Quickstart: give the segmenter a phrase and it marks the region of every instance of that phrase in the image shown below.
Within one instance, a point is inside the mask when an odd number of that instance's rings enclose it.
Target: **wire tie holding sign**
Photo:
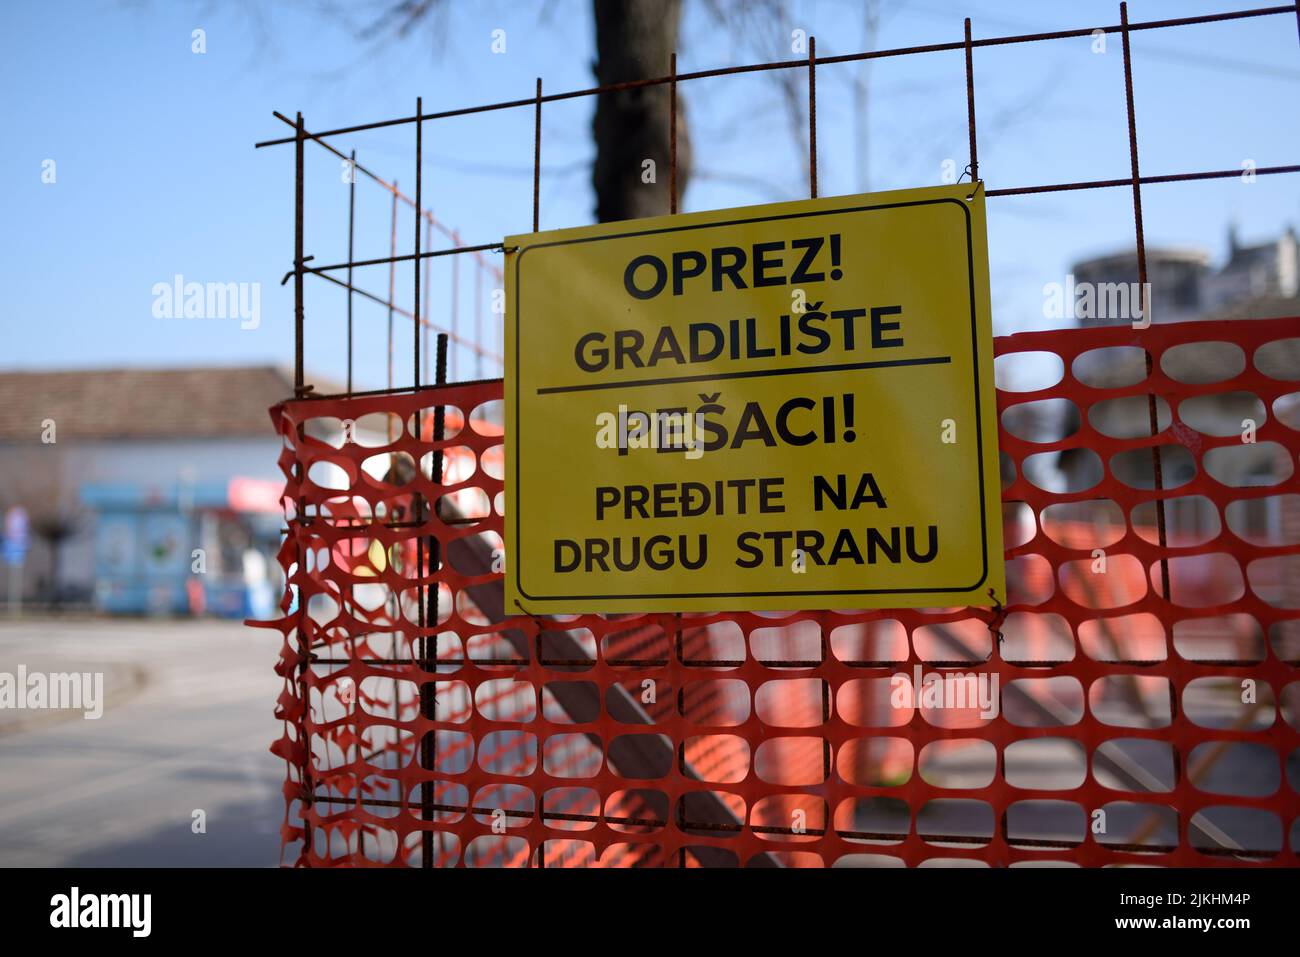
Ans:
[[[1006,610],[993,588],[988,588],[987,593],[993,602],[992,615],[988,625],[990,632],[996,636],[999,648],[1006,638],[1001,629],[1006,617]]]
[[[527,610],[516,597],[513,603],[519,610],[523,614],[529,618],[537,629],[539,634],[547,630],[546,624],[540,616]]]

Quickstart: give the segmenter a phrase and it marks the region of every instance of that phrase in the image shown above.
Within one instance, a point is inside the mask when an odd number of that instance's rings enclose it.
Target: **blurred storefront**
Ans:
[[[90,483],[81,487],[81,500],[97,517],[94,544],[94,603],[98,609],[116,614],[207,614],[235,618],[272,616],[277,584],[270,559],[279,543],[281,483],[240,477],[225,482],[180,482],[167,489],[139,483]]]
[[[25,607],[90,608],[112,613],[267,617],[280,588],[274,555],[280,542],[282,477],[276,465],[282,448],[268,415],[268,408],[292,394],[292,377],[274,366],[172,369],[123,369],[0,373],[0,510],[20,505],[30,517],[31,548],[22,567],[21,590]]]

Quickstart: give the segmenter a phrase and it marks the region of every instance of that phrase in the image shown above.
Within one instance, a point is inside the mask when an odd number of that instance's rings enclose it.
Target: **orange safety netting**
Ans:
[[[280,618],[283,735],[271,749],[287,761],[285,847],[302,865],[567,866],[785,866],[1068,863],[1185,865],[1296,864],[1300,838],[1300,481],[1300,319],[1039,331],[995,340],[998,365],[1058,366],[1059,378],[1028,393],[998,389],[1008,590],[1002,608],[527,618],[501,607],[503,455],[499,381],[431,388],[413,394],[286,401],[271,411],[281,436],[288,532],[279,558],[289,580]],[[973,697],[992,688],[996,710]],[[1162,547],[1156,500],[1165,501]],[[1150,395],[1160,433],[1150,436]]]

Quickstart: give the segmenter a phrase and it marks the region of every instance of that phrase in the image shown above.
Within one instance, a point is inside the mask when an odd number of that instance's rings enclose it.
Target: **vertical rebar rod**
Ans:
[[[459,341],[459,311],[458,307],[459,295],[459,256],[453,256],[451,264],[451,313],[450,322],[452,335]],[[450,355],[452,379],[458,379],[458,350]],[[452,237],[453,247],[459,247],[461,241],[457,232],[453,230]]]
[[[349,169],[349,204],[348,227],[347,312],[347,392],[350,398],[353,387],[353,300],[354,296],[353,277],[355,210],[356,162],[356,151],[350,151]]]
[[[421,249],[422,179],[422,98],[417,97],[417,104],[415,128],[416,134],[416,177],[414,231],[415,258],[413,271],[414,283],[413,310],[414,314],[413,329],[413,340],[414,356],[413,367],[414,387],[418,390],[421,384],[421,321],[420,298],[420,272],[418,265]]]
[[[969,161],[972,183],[977,183],[979,179],[976,128],[975,99],[973,71],[972,27],[970,18],[966,18],[964,26],[965,36],[965,59],[968,121]]]
[[[429,381],[429,348],[428,337],[431,324],[429,320],[431,313],[429,306],[431,285],[430,274],[433,259],[427,258],[423,261],[424,269],[423,289],[424,289],[423,309],[422,313],[425,318],[422,328],[422,333],[424,362],[422,376],[422,381]],[[433,224],[431,214],[425,214],[425,247],[432,249],[432,238]]]
[[[353,388],[353,300],[354,296],[353,277],[355,216],[356,152],[351,149],[349,158],[348,175],[349,185],[347,299],[346,321],[347,378],[346,390],[350,399]],[[366,855],[366,834],[363,826],[358,832],[358,845],[360,856],[364,859]],[[348,599],[348,614],[355,614],[355,595],[350,582],[347,587]],[[355,659],[356,655],[356,641],[355,634],[350,634],[350,656]],[[355,558],[354,551],[355,540],[349,539],[349,558]],[[362,730],[354,725],[354,731]]]
[[[816,77],[815,70],[816,59],[815,50],[815,37],[809,37],[808,77],[809,83],[809,169],[810,193],[812,198],[818,197],[817,175]]]
[[[1138,298],[1139,314],[1148,327],[1151,321],[1151,303],[1147,301],[1146,291],[1148,279],[1141,199],[1141,187],[1132,75],[1127,3],[1122,1],[1120,5],[1122,43],[1134,213],[1139,284]],[[1162,595],[1167,602],[1170,598],[1170,587],[1165,507],[1164,498],[1156,498],[1157,531],[1161,558]],[[1163,491],[1163,471],[1159,445],[1152,445],[1153,486],[1157,492]],[[1148,411],[1150,432],[1153,437],[1159,434],[1158,406],[1154,392],[1148,391]],[[1150,351],[1143,348],[1146,373],[1149,380],[1153,372],[1154,364]]]
[[[425,588],[423,582],[426,572],[425,559],[424,536],[417,531],[416,536],[417,552],[415,570],[418,583],[417,590],[417,632],[416,649],[420,671],[419,690],[420,716],[424,717],[426,700],[432,690],[429,686],[428,640],[426,630]],[[420,736],[420,766],[426,775],[420,786],[421,798],[421,820],[427,825],[432,819],[432,783],[427,776],[432,770],[433,765],[432,730],[427,730]],[[433,864],[433,831],[427,827],[421,833],[422,853],[421,868],[431,868]],[[417,490],[413,496],[414,519],[417,525],[422,525],[425,519],[423,494]],[[417,412],[414,418],[420,439],[424,439],[422,427],[423,416]]]
[[[305,395],[304,356],[303,251],[304,237],[304,162],[305,130],[302,112],[296,113],[295,149],[295,397]],[[307,620],[301,583],[304,567],[303,552],[300,539],[296,544],[295,576],[300,580],[297,589],[297,621],[295,626],[300,658],[298,670],[298,691],[301,702],[309,706],[310,698],[306,678],[310,665],[310,631],[304,624]],[[311,770],[312,751],[306,747],[300,771],[300,783],[302,787],[301,810],[304,838],[304,855],[310,861],[314,839],[310,818],[314,792]],[[296,514],[300,521],[305,522],[304,497],[299,493]],[[295,476],[300,484],[305,476],[302,464],[298,461],[294,467]],[[306,429],[300,424],[297,429],[300,446]]]
[[[298,694],[305,708],[310,709],[310,691],[306,679],[310,667],[311,651],[311,637],[305,608],[306,602],[301,584],[304,567],[304,557],[301,539],[295,541],[295,562],[294,577],[299,580],[296,590],[297,610],[298,618],[295,626],[299,654],[298,677]],[[300,770],[301,800],[301,813],[304,837],[304,854],[310,856],[314,841],[310,815],[314,801],[315,787],[312,772],[312,750],[308,747],[304,749]],[[305,521],[304,514],[305,500],[300,490],[297,500],[297,516]],[[303,464],[299,461],[294,464],[295,477],[301,486],[304,476]],[[306,428],[299,422],[297,429],[300,450]]]
[[[482,280],[483,266],[476,261],[474,274],[475,278],[474,295],[475,337],[477,342],[482,343]],[[476,353],[476,378],[482,378],[483,374],[482,366],[483,350],[479,349]]]
[[[436,385],[446,385],[449,348],[449,336],[445,333],[439,333],[436,341],[437,357],[435,367]],[[445,440],[445,406],[438,404],[434,410],[433,439],[435,443]],[[438,449],[432,454],[431,479],[435,486],[441,485],[443,480],[444,458],[444,450]],[[431,563],[436,571],[440,560],[440,546],[437,538],[431,535]],[[432,601],[430,606],[436,618],[436,606]],[[435,501],[435,512],[438,511]]]
[[[393,387],[394,355],[394,306],[396,290],[396,262],[391,260],[389,278],[387,320],[387,388],[391,391]],[[390,241],[390,259],[394,260],[397,254],[398,184],[396,179],[392,186]],[[394,438],[390,429],[389,441]]]
[[[670,194],[669,213],[675,215],[678,211],[677,164],[677,56],[675,52],[670,56],[670,74],[672,78],[669,87],[670,110],[669,133],[670,180],[669,184]]]
[[[295,397],[301,397],[305,392],[304,359],[304,270],[304,161],[305,131],[302,113],[298,112],[296,116],[295,143],[295,251],[294,256],[295,268],[294,285],[295,321]]]
[[[419,390],[421,383],[421,317],[419,256],[421,251],[422,187],[422,98],[417,96],[416,123],[416,181],[414,215],[414,233],[415,259],[413,263],[414,294],[413,299],[413,373],[415,390]],[[417,592],[418,651],[422,676],[420,686],[420,698],[422,715],[425,698],[432,691],[427,687],[428,641],[426,631],[425,598],[426,592],[423,580],[425,575],[424,537],[416,533],[417,551],[416,571],[418,583]],[[422,821],[427,825],[432,820],[432,782],[426,778],[421,784]],[[422,833],[422,868],[433,867],[433,832],[427,828]],[[426,732],[421,739],[421,767],[427,774],[432,768],[432,732]],[[425,521],[423,496],[418,489],[413,496],[416,523],[421,525]],[[415,413],[415,430],[420,439],[424,438],[422,412]]]
[[[484,357],[483,350],[481,348],[475,352],[475,376],[478,380],[484,378]],[[482,316],[476,307],[474,322],[475,326],[475,341],[482,343],[484,334]],[[476,282],[477,284],[479,273],[476,268]]]
[[[438,586],[436,582],[427,590],[421,583],[421,621],[432,627],[438,620]],[[435,381],[437,385],[445,385],[447,378],[448,335],[440,332],[436,339]],[[433,680],[424,680],[420,686],[421,715],[428,722],[436,718],[436,700]],[[443,451],[439,449],[432,453],[430,479],[436,495],[430,506],[434,517],[439,513],[436,487],[442,484],[443,464]],[[429,731],[423,738],[421,744],[421,767],[431,773],[436,766],[435,731]],[[421,783],[422,818],[426,823],[433,820],[434,787],[432,780],[427,779]],[[429,638],[422,630],[419,645],[420,666],[426,677],[436,673],[436,662],[429,658]],[[435,535],[428,535],[429,575],[436,574],[441,564],[440,542]],[[439,405],[434,409],[433,442],[441,442],[445,437],[445,406]],[[431,829],[423,832],[423,866],[432,867],[434,852],[434,835]],[[425,574],[421,558],[420,577],[422,582]],[[424,519],[422,502],[420,520]]]
[[[537,77],[536,82],[534,155],[533,200],[533,232],[539,232],[540,176],[541,132],[542,98],[542,77]]]
[[[684,668],[682,613],[676,612],[672,618],[673,653],[667,656],[669,664],[667,677],[671,684],[678,688],[678,712],[684,714],[681,690],[684,684],[680,669]],[[683,792],[676,800],[676,820],[678,847],[678,867],[684,869],[686,865],[686,859],[685,792]],[[686,778],[684,742],[680,741],[676,743],[676,771],[681,777]]]
[[[829,725],[832,715],[832,700],[829,680],[824,675],[819,679],[822,693],[822,720],[824,725]],[[822,738],[823,758],[823,770],[824,780],[831,781],[833,759],[832,754],[832,747],[829,738],[823,734]],[[823,669],[832,654],[824,626],[820,635],[820,664]]]

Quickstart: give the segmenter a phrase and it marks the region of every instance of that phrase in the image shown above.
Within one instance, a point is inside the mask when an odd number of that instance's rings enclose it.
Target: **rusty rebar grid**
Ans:
[[[390,183],[362,164],[352,159],[354,172],[360,172],[387,192],[392,194],[395,206],[398,201],[414,209],[416,204],[413,199],[400,191],[396,180]],[[463,248],[437,253],[444,256],[453,252],[470,252],[478,263],[491,271],[500,279],[503,275],[499,268],[481,255],[482,251],[492,249],[500,252],[501,243],[493,243],[478,247]],[[454,231],[437,219],[430,210],[420,210],[418,214],[424,218],[444,237],[451,238]],[[333,146],[309,131],[304,131],[305,139],[310,140],[341,159],[348,160],[349,157]],[[273,116],[292,127],[296,127],[296,123],[277,111],[272,111]],[[364,262],[356,262],[352,264],[358,266],[369,264]],[[348,264],[344,263],[339,266],[330,268],[340,268]],[[388,262],[392,260],[386,259],[377,262]]]
[[[1296,3],[1238,11],[1129,23],[1127,29],[1131,32],[1227,21],[1298,12]],[[1003,36],[973,40],[972,47],[983,47],[1086,37],[1091,37],[1098,31],[1108,34],[1121,34],[1125,29],[1123,23],[1058,31]],[[828,65],[919,54],[965,50],[965,40],[821,57],[816,59],[817,65]],[[808,69],[808,59],[797,59],[708,69],[675,75],[677,82],[793,68]],[[662,76],[545,95],[539,98],[544,103],[668,84],[674,81],[674,76]],[[423,114],[424,122],[485,112],[537,105],[538,96]],[[312,138],[330,137],[413,123],[417,117],[411,116],[341,127],[312,134]],[[254,147],[261,148],[295,142],[292,136],[257,142]]]
[[[431,325],[421,314],[419,267],[414,269],[414,314],[395,306],[392,287],[387,301],[354,287],[351,280],[354,267],[389,264],[391,269],[399,261],[428,262],[432,257],[470,253],[482,264],[482,252],[503,251],[500,242],[463,246],[453,231],[453,249],[421,251],[420,220],[426,220],[426,236],[436,221],[422,206],[421,151],[423,121],[530,104],[535,108],[533,191],[533,230],[539,229],[541,107],[543,102],[669,83],[672,103],[671,116],[670,209],[676,213],[676,82],[707,77],[806,66],[809,72],[809,183],[811,196],[817,197],[815,66],[961,48],[965,54],[971,181],[980,181],[975,122],[972,52],[974,47],[1089,36],[1099,32],[1122,35],[1131,172],[1128,178],[987,190],[990,197],[1127,186],[1132,189],[1142,317],[1146,318],[1151,304],[1144,301],[1147,276],[1140,187],[1149,184],[1198,181],[1240,176],[1240,170],[1221,170],[1142,176],[1139,169],[1130,44],[1131,31],[1217,22],[1294,12],[1300,31],[1300,4],[1130,24],[1125,3],[1120,3],[1120,23],[1115,26],[1048,33],[972,40],[970,19],[965,20],[965,37],[960,44],[941,44],[821,58],[815,55],[815,39],[810,38],[808,60],[760,64],[678,75],[673,54],[670,77],[608,85],[588,90],[543,96],[541,77],[534,98],[435,114],[425,114],[419,98],[415,117],[317,133],[307,132],[300,112],[297,116],[293,137],[256,144],[262,146],[294,142],[296,147],[295,216],[295,255],[292,275],[295,280],[295,395],[315,398],[303,380],[303,279],[310,272],[346,288],[348,295],[348,395],[352,396],[352,300],[354,293],[388,306],[390,330],[390,388],[357,394],[380,395],[421,389],[421,337]],[[312,257],[303,255],[303,152],[306,139],[312,139],[331,152],[343,155],[324,141],[324,137],[410,122],[416,123],[416,201],[400,197],[416,209],[415,255],[396,256],[396,248],[389,258],[360,261],[353,260],[352,239],[354,208],[352,195],[349,204],[349,249],[347,262],[323,267],[306,265]],[[391,382],[391,321],[395,311],[413,319],[414,352],[414,386],[393,390]],[[1200,849],[1203,853],[1230,856],[1274,856],[1273,852],[1233,849]],[[310,761],[303,774],[303,798],[308,807],[315,800],[332,801],[316,794],[310,785]],[[1300,164],[1256,168],[1257,176],[1300,172]],[[1152,446],[1155,489],[1163,489],[1159,447]],[[1162,549],[1167,546],[1163,501],[1157,500],[1159,539]],[[1158,436],[1158,420],[1154,395],[1148,395],[1151,436]],[[300,669],[316,663],[349,663],[359,659],[324,659],[309,654]],[[1164,598],[1169,599],[1168,558],[1161,557]],[[1176,849],[1144,844],[1132,846],[1131,850],[1147,853]],[[346,267],[349,281],[341,282],[325,272]],[[309,651],[312,638],[306,629],[299,629],[298,639]],[[350,192],[355,193],[355,174],[358,168],[352,151]],[[707,830],[727,830],[727,826],[712,821],[701,826]],[[395,183],[392,187],[395,231],[398,193]],[[465,343],[481,356],[485,354],[476,339]],[[790,663],[793,667],[814,667],[821,661]],[[1148,376],[1152,371],[1151,353],[1144,349]],[[1074,847],[1079,842],[1058,844],[1043,841],[1043,846]],[[427,270],[424,315],[429,315]],[[755,831],[770,830],[775,833],[789,833],[789,829],[768,829],[756,827]],[[419,663],[426,667],[429,662],[422,647]],[[539,806],[539,813],[544,821],[552,814]],[[946,841],[945,837],[926,834],[927,840]],[[1006,839],[1011,843],[1029,845],[1037,842]],[[425,866],[431,866],[432,854],[426,849]],[[1127,849],[1125,845],[1105,844],[1115,850]],[[539,661],[541,665],[554,665],[568,662]],[[440,347],[445,348],[446,335],[439,335]],[[363,171],[378,183],[384,183],[368,171]],[[431,561],[437,540],[431,539]],[[764,662],[770,666],[781,666],[786,662]],[[461,341],[453,328],[452,340]],[[312,840],[308,822],[307,844]],[[963,667],[971,662],[954,662]],[[440,385],[446,377],[439,374]]]
[[[484,112],[531,106],[534,112],[534,141],[532,230],[540,229],[541,110],[543,103],[662,85],[670,86],[670,213],[677,212],[676,95],[677,83],[747,73],[800,68],[808,70],[809,98],[809,195],[818,196],[816,149],[816,67],[820,66],[937,52],[963,51],[965,59],[971,182],[980,181],[974,107],[973,52],[975,48],[1086,37],[1100,33],[1121,35],[1125,57],[1126,93],[1129,102],[1131,175],[1123,178],[985,189],[986,196],[995,197],[1092,189],[1126,187],[1133,189],[1140,276],[1144,276],[1145,251],[1141,226],[1140,186],[1162,183],[1199,181],[1240,176],[1240,170],[1212,170],[1141,176],[1136,160],[1136,127],[1133,115],[1129,37],[1132,32],[1230,21],[1285,14],[1294,14],[1300,32],[1300,5],[1294,4],[1130,23],[1123,3],[1119,23],[1112,25],[974,39],[966,17],[963,40],[817,57],[814,37],[810,37],[807,58],[726,67],[679,73],[673,53],[668,75],[544,95],[540,76],[532,97],[425,114],[418,98],[416,115],[314,132],[306,130],[299,113],[296,122],[275,111],[272,115],[294,128],[294,135],[258,142],[256,148],[296,143],[296,192],[301,203],[302,151],[307,139],[351,163],[353,178],[358,171],[394,194],[394,220],[397,200],[405,202],[443,234],[456,238],[453,248],[422,251],[417,238],[415,253],[362,260],[353,260],[322,266],[309,266],[301,248],[301,235],[296,236],[294,270],[284,278],[295,277],[295,396],[311,395],[302,373],[303,334],[302,285],[304,275],[318,275],[346,289],[350,300],[356,294],[387,308],[390,328],[394,314],[415,320],[416,383],[421,379],[419,360],[421,328],[450,333],[450,342],[475,352],[480,369],[483,357],[502,363],[504,357],[485,348],[481,342],[430,322],[417,305],[414,314],[395,305],[391,285],[388,299],[355,287],[350,278],[354,268],[386,264],[392,269],[394,263],[468,254],[500,280],[502,272],[483,258],[484,253],[505,251],[501,242],[461,245],[458,237],[423,208],[418,170],[416,196],[413,200],[325,140],[330,137],[412,123],[417,125],[417,151],[424,122]],[[1255,175],[1274,175],[1300,172],[1300,164],[1256,167]],[[382,395],[408,391],[394,387],[390,377],[387,389],[348,394]],[[1153,447],[1153,466],[1159,483],[1161,466],[1158,449]],[[327,272],[346,268],[349,281],[335,280]],[[1168,598],[1167,561],[1162,561],[1162,581]],[[1166,537],[1161,516],[1157,517],[1163,541]],[[300,234],[302,214],[299,208],[296,222]],[[1152,425],[1158,427],[1153,410]],[[390,334],[389,363],[392,357]]]

